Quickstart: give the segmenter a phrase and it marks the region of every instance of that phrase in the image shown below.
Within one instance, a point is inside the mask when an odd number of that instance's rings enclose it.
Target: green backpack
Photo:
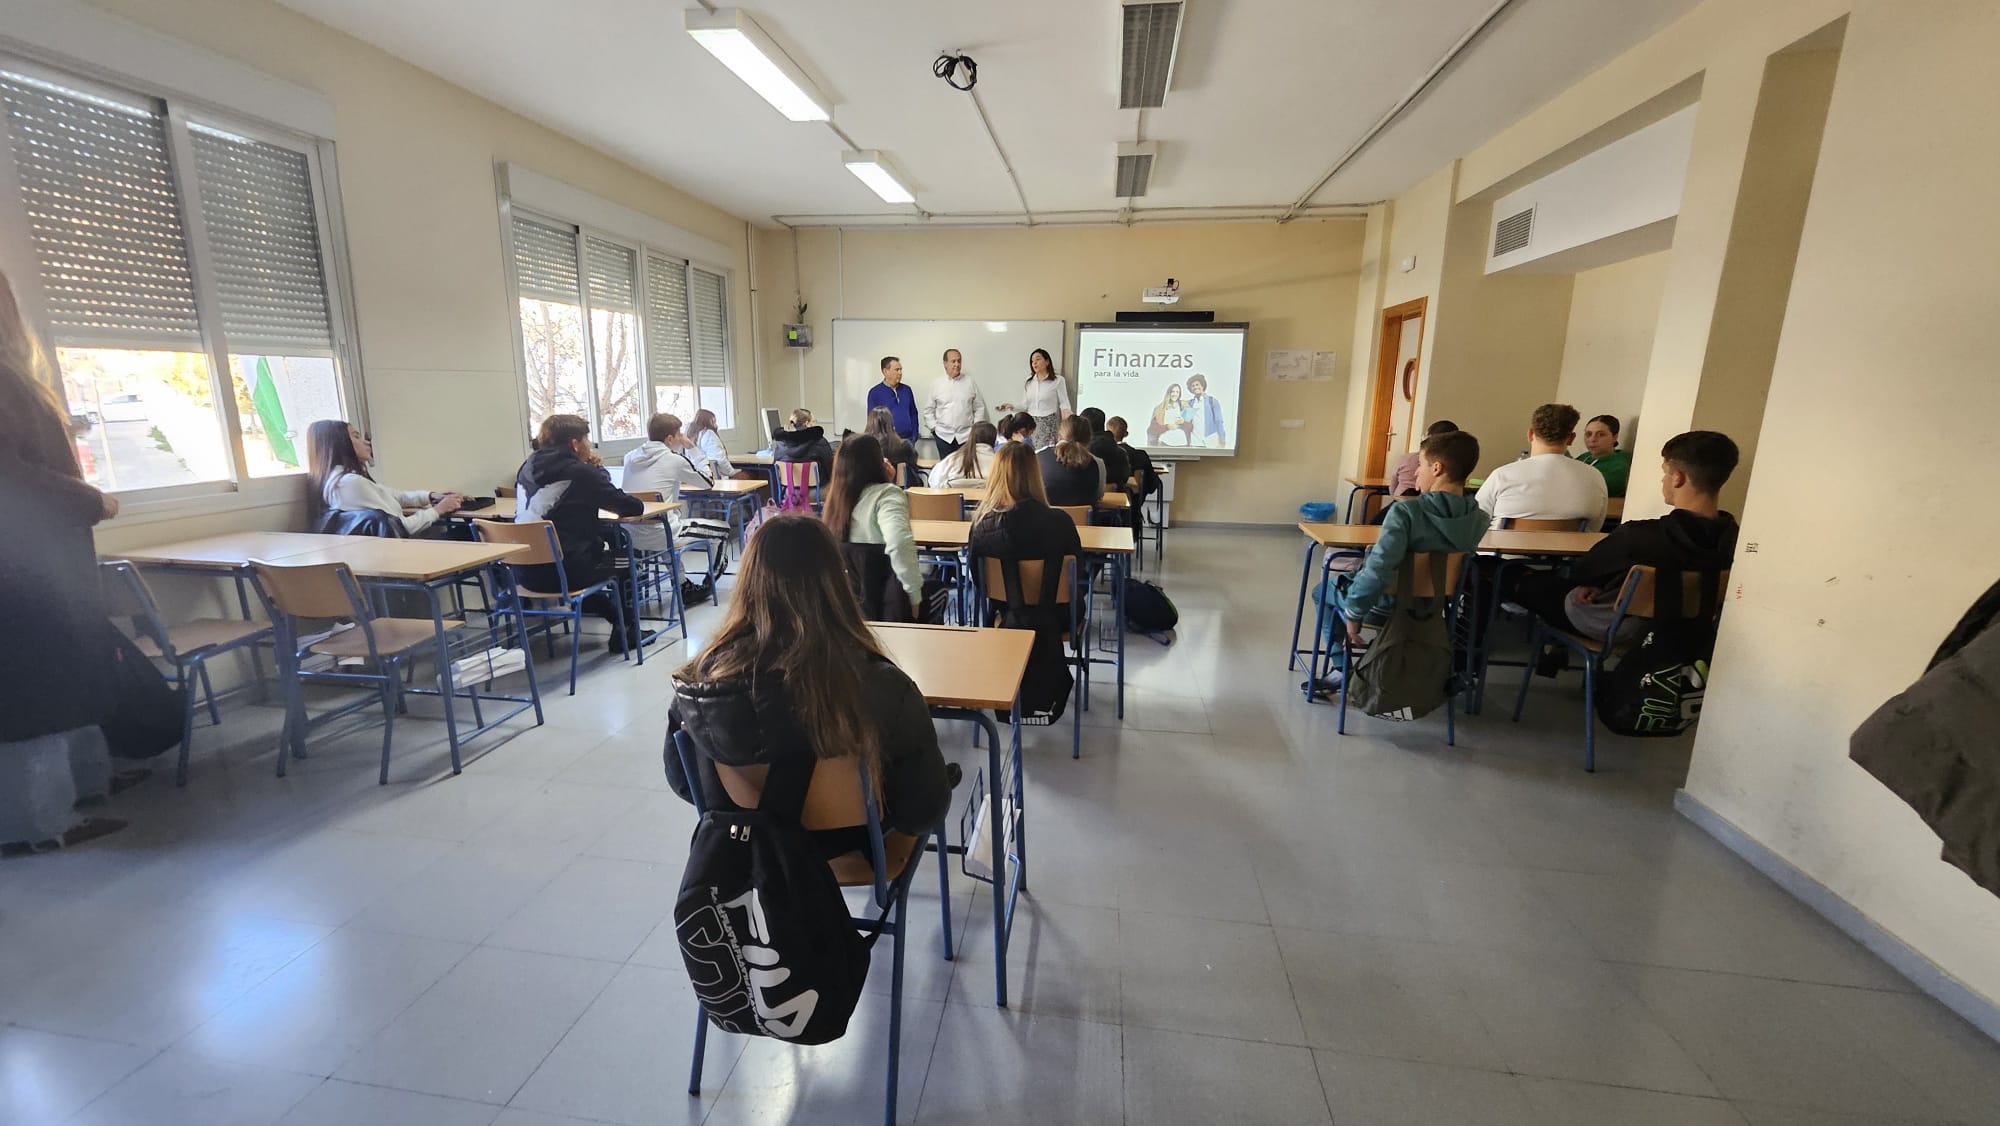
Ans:
[[[1421,718],[1445,703],[1452,689],[1453,671],[1452,649],[1444,612],[1449,599],[1397,593],[1388,620],[1371,645],[1354,662],[1348,702],[1369,715],[1403,718]],[[1402,560],[1398,592],[1415,590],[1416,566],[1413,554]],[[1448,553],[1429,552],[1432,575],[1447,575]]]

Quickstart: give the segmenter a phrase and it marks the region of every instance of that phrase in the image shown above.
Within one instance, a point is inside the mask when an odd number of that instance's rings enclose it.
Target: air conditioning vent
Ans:
[[[1120,86],[1120,109],[1161,107],[1170,83],[1184,6],[1183,2],[1150,2],[1146,0],[1125,0],[1122,12],[1123,19]]]
[[[1153,142],[1121,143],[1117,148],[1115,175],[1115,194],[1121,198],[1132,198],[1146,195],[1157,152],[1157,144]]]
[[[1499,220],[1494,227],[1494,242],[1492,255],[1496,257],[1526,248],[1532,236],[1535,208],[1531,206],[1527,209]]]

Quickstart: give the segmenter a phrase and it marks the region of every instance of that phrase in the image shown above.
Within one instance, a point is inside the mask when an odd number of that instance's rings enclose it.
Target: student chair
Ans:
[[[495,487],[495,494],[496,498],[512,499],[516,497],[517,493],[517,489],[515,485],[511,484],[502,484]]]
[[[131,623],[136,647],[146,656],[171,666],[182,705],[182,735],[175,782],[179,787],[187,784],[196,701],[195,680],[199,682],[213,726],[220,726],[220,714],[206,663],[216,656],[273,641],[273,628],[266,623],[230,619],[198,618],[172,627],[164,623],[156,600],[136,568],[126,560],[109,560],[99,564],[108,615]]]
[[[1058,511],[1069,515],[1077,527],[1082,528],[1090,526],[1092,506],[1088,505],[1068,505],[1066,506],[1052,506]]]
[[[613,599],[621,598],[614,577],[580,587],[572,586],[564,568],[561,548],[552,524],[544,519],[510,522],[475,520],[472,525],[481,542],[521,545],[529,549],[507,557],[509,585],[504,598],[496,599],[496,612],[515,615],[526,638],[530,618],[542,619],[549,655],[554,656],[553,626],[557,620],[567,624],[572,636],[568,694],[575,695],[582,635],[582,601],[600,592]],[[553,564],[562,589],[551,593],[522,587],[515,566]]]
[[[666,603],[672,618],[678,618],[686,609],[678,599],[680,579],[689,573],[687,555],[699,548],[704,557],[704,584],[709,588],[712,603],[719,606],[719,575],[726,566],[726,547],[730,533],[726,528],[713,527],[715,522],[691,518],[688,530],[667,529],[669,552],[639,552],[642,597],[649,601],[656,600]],[[662,491],[646,490],[630,494],[646,501],[663,502],[668,499]],[[669,586],[673,587],[671,595],[665,590]]]
[[[449,636],[462,628],[463,622],[445,621],[446,640],[441,644],[432,619],[372,617],[368,599],[346,563],[283,565],[254,560],[249,564],[275,624],[280,675],[286,694],[286,719],[276,767],[277,776],[284,777],[288,754],[302,757],[309,728],[375,703],[366,697],[313,719],[306,715],[302,689],[306,682],[370,686],[382,706],[384,731],[378,784],[387,784],[395,715],[401,704],[403,670],[419,657],[430,653],[440,665],[448,659]],[[352,624],[331,634],[301,632],[300,619],[338,619]],[[307,670],[303,663],[310,657],[331,658],[335,663],[328,669]],[[454,775],[461,769],[455,735],[450,749]],[[473,695],[475,717],[479,704]]]
[[[912,492],[906,494],[909,504],[909,515],[912,520],[932,520],[959,521],[963,519],[963,493],[957,491],[932,493]]]
[[[927,840],[882,828],[878,798],[857,761],[822,760],[815,766],[800,819],[801,828],[811,831],[867,827],[868,852],[852,851],[827,861],[840,887],[869,887],[879,917],[853,916],[850,921],[863,932],[885,934],[894,939],[884,1126],[894,1126],[897,1110],[907,898]],[[729,766],[703,759],[684,730],[675,730],[672,739],[697,813],[706,813],[700,769],[709,768],[733,803],[745,809],[759,805],[766,768]],[[954,960],[946,837],[942,821],[929,836],[936,842],[945,961]],[[709,1022],[698,1001],[688,1093],[699,1098]]]
[[[1442,600],[1447,641],[1451,648],[1451,666],[1455,674],[1458,667],[1458,634],[1456,626],[1457,606],[1467,578],[1469,553],[1447,553],[1443,575],[1437,575],[1432,565],[1431,555],[1444,553],[1413,552],[1407,561],[1413,565],[1407,583],[1401,574],[1389,592],[1392,599],[1390,614],[1401,612],[1413,599]],[[1343,630],[1337,638],[1342,676],[1336,730],[1343,736],[1356,655]],[[1448,686],[1446,694],[1447,726],[1447,746],[1455,746],[1455,708],[1459,685]],[[1362,628],[1380,635],[1387,623],[1379,625],[1363,621]],[[1321,614],[1331,614],[1331,607],[1325,607]]]
[[[1055,604],[1066,608],[1067,624],[1060,639],[1066,648],[1065,662],[1075,667],[1070,711],[1072,716],[1072,759],[1080,759],[1080,717],[1086,703],[1090,663],[1084,640],[1087,636],[1087,623],[1079,620],[1077,586],[1079,570],[1077,556],[1065,555],[1061,563],[1063,573],[1055,585]],[[1007,593],[1005,569],[1010,561],[1018,567],[1018,579],[1024,606],[1040,606],[1045,576],[1046,561],[1037,559],[1011,561],[988,556],[982,558],[982,585],[986,599],[1004,601]]]
[[[772,466],[779,485],[779,506],[782,511],[810,511],[815,510],[820,483],[818,462],[799,462],[775,461]]]
[[[1615,614],[1601,636],[1588,636],[1569,630],[1553,629],[1537,619],[1530,643],[1528,667],[1524,671],[1512,719],[1519,723],[1530,683],[1534,678],[1534,660],[1546,643],[1554,642],[1579,655],[1583,661],[1584,685],[1585,771],[1594,772],[1595,693],[1597,676],[1606,655],[1617,651],[1620,631],[1627,619],[1650,619],[1656,617],[1657,571],[1651,566],[1635,565],[1627,572],[1615,603]],[[1683,618],[1694,619],[1701,615],[1701,588],[1707,576],[1699,572],[1683,572],[1681,605]],[[1727,590],[1730,572],[1727,568],[1716,574],[1716,591]],[[1716,599],[1719,617],[1720,598]]]
[[[1474,640],[1475,655],[1478,665],[1469,712],[1476,714],[1482,711],[1492,645],[1492,634],[1499,620],[1504,579],[1510,568],[1532,566],[1536,562],[1531,559],[1510,558],[1501,556],[1493,569],[1488,584],[1491,589],[1483,592],[1479,596],[1484,605],[1484,615],[1475,615],[1475,623],[1483,620],[1486,629]],[[1497,524],[1498,530],[1581,532],[1587,530],[1588,520],[1582,519],[1501,518]]]

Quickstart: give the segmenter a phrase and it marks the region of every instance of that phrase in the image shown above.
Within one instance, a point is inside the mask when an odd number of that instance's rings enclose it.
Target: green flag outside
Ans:
[[[272,456],[282,464],[295,468],[299,466],[298,454],[288,436],[289,430],[281,401],[266,358],[260,356],[257,361],[257,373],[252,392],[253,403],[263,427]]]

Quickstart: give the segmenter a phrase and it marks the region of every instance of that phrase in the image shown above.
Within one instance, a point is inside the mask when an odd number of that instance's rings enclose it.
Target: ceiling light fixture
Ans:
[[[768,34],[747,14],[737,8],[722,8],[711,11],[689,9],[684,16],[684,29],[700,45],[791,121],[830,121],[831,115],[827,100]]]
[[[1117,144],[1114,180],[1114,194],[1122,198],[1142,197],[1147,194],[1151,173],[1159,150],[1156,142],[1124,142]]]
[[[842,160],[848,171],[857,177],[885,202],[893,204],[914,204],[915,196],[889,158],[879,150],[851,150],[842,153]]]
[[[1121,0],[1120,109],[1161,107],[1172,79],[1184,7],[1180,0]]]

